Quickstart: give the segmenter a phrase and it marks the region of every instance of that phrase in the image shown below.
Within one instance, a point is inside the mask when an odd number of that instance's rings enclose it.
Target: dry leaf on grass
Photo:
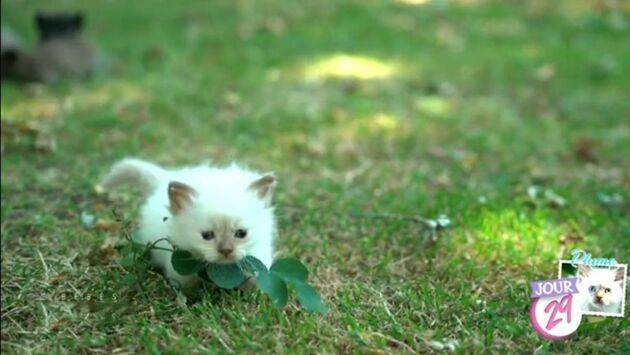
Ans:
[[[555,77],[557,71],[555,65],[551,64],[546,64],[536,69],[534,75],[537,80],[542,82],[546,82],[549,81]]]
[[[66,323],[66,321],[65,320],[61,320],[54,323],[49,327],[49,331],[54,332],[56,332],[60,330]]]
[[[119,238],[108,237],[100,247],[94,249],[88,254],[87,258],[90,265],[103,265],[107,264],[118,257],[118,253],[117,248],[122,242]]]
[[[600,146],[600,142],[596,140],[587,138],[580,138],[574,143],[573,152],[576,159],[580,161],[585,162],[593,163],[597,162],[596,149]]]
[[[94,225],[94,228],[101,231],[109,232],[113,234],[114,234],[118,231],[119,227],[119,223],[113,220],[109,219],[98,219]]]
[[[45,127],[32,122],[18,122],[1,120],[1,137],[0,144],[1,152],[4,153],[7,147],[26,143],[30,145],[30,147],[39,152],[50,152],[56,150],[57,146],[55,139]]]
[[[573,231],[571,231],[560,236],[559,241],[561,244],[565,244],[577,242],[581,242],[585,240],[585,238],[583,234]]]
[[[66,279],[66,275],[64,274],[60,274],[48,280],[48,284],[51,285],[55,285],[61,282]]]

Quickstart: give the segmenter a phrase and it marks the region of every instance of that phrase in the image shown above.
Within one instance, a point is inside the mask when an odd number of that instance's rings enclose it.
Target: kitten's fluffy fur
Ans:
[[[149,195],[142,208],[138,243],[150,243],[162,238],[169,238],[170,242],[177,247],[191,252],[198,257],[210,262],[223,263],[235,262],[247,255],[255,256],[269,268],[272,262],[273,242],[275,231],[275,218],[270,204],[272,188],[275,184],[275,177],[270,174],[259,174],[234,164],[226,168],[216,168],[204,165],[173,170],[164,169],[154,164],[136,159],[125,159],[115,165],[100,185],[107,190],[124,183],[132,183],[144,189]],[[188,276],[179,275],[172,267],[170,260],[172,252],[161,250],[152,250],[152,260],[155,265],[163,269],[167,277],[183,286],[200,280],[196,275]],[[168,242],[162,241],[156,245],[163,248],[172,248]],[[238,236],[238,230],[247,231],[244,238]],[[201,235],[205,232],[205,238]]]
[[[619,314],[622,310],[622,303],[624,296],[623,288],[624,268],[620,267],[611,269],[609,268],[591,268],[590,266],[578,265],[578,283],[579,291],[583,301],[582,306],[582,311],[612,313]]]

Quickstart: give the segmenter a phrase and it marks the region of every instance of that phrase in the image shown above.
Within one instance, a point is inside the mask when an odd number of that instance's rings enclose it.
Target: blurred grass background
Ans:
[[[2,351],[11,353],[86,352],[340,352],[428,352],[451,346],[457,352],[601,352],[629,352],[627,317],[585,323],[569,341],[551,342],[538,337],[529,324],[529,280],[556,278],[558,258],[567,259],[572,248],[580,247],[599,257],[630,261],[629,185],[630,149],[630,88],[629,5],[622,1],[419,1],[188,1],[69,1],[49,2],[8,0],[2,2],[2,21],[22,36],[27,47],[36,42],[32,15],[39,9],[79,9],[87,13],[87,34],[103,51],[107,66],[92,78],[44,86],[2,85]],[[133,218],[140,202],[135,194],[95,195],[93,186],[114,161],[130,154],[168,165],[192,164],[208,159],[220,164],[236,160],[280,176],[276,199],[280,228],[278,254],[303,259],[332,311],[325,317],[305,313],[293,306],[277,311],[259,294],[210,293],[183,309],[158,273],[147,279],[143,293],[123,283],[124,271],[102,245],[120,235],[110,213],[113,207]],[[373,212],[432,217],[445,212],[454,222],[434,243],[425,243],[421,226],[408,221],[375,219]],[[96,227],[87,229],[81,222],[82,211],[97,216]],[[31,126],[33,138],[14,127]]]

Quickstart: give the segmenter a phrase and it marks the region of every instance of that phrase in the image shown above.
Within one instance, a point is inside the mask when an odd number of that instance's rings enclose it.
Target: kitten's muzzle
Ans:
[[[225,257],[226,257],[230,256],[233,252],[234,250],[232,247],[226,246],[225,247],[221,247],[218,249],[220,254]]]
[[[596,294],[596,299],[597,303],[604,304],[604,297],[605,295],[603,290],[599,290]]]

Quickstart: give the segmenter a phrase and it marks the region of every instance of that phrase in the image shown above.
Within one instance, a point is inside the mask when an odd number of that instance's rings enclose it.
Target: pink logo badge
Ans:
[[[530,311],[530,319],[535,330],[542,336],[551,340],[556,340],[564,338],[576,331],[581,322],[582,316],[581,308],[574,295],[578,291],[575,287],[575,278],[541,281],[536,281],[532,282],[532,298],[534,298]]]

